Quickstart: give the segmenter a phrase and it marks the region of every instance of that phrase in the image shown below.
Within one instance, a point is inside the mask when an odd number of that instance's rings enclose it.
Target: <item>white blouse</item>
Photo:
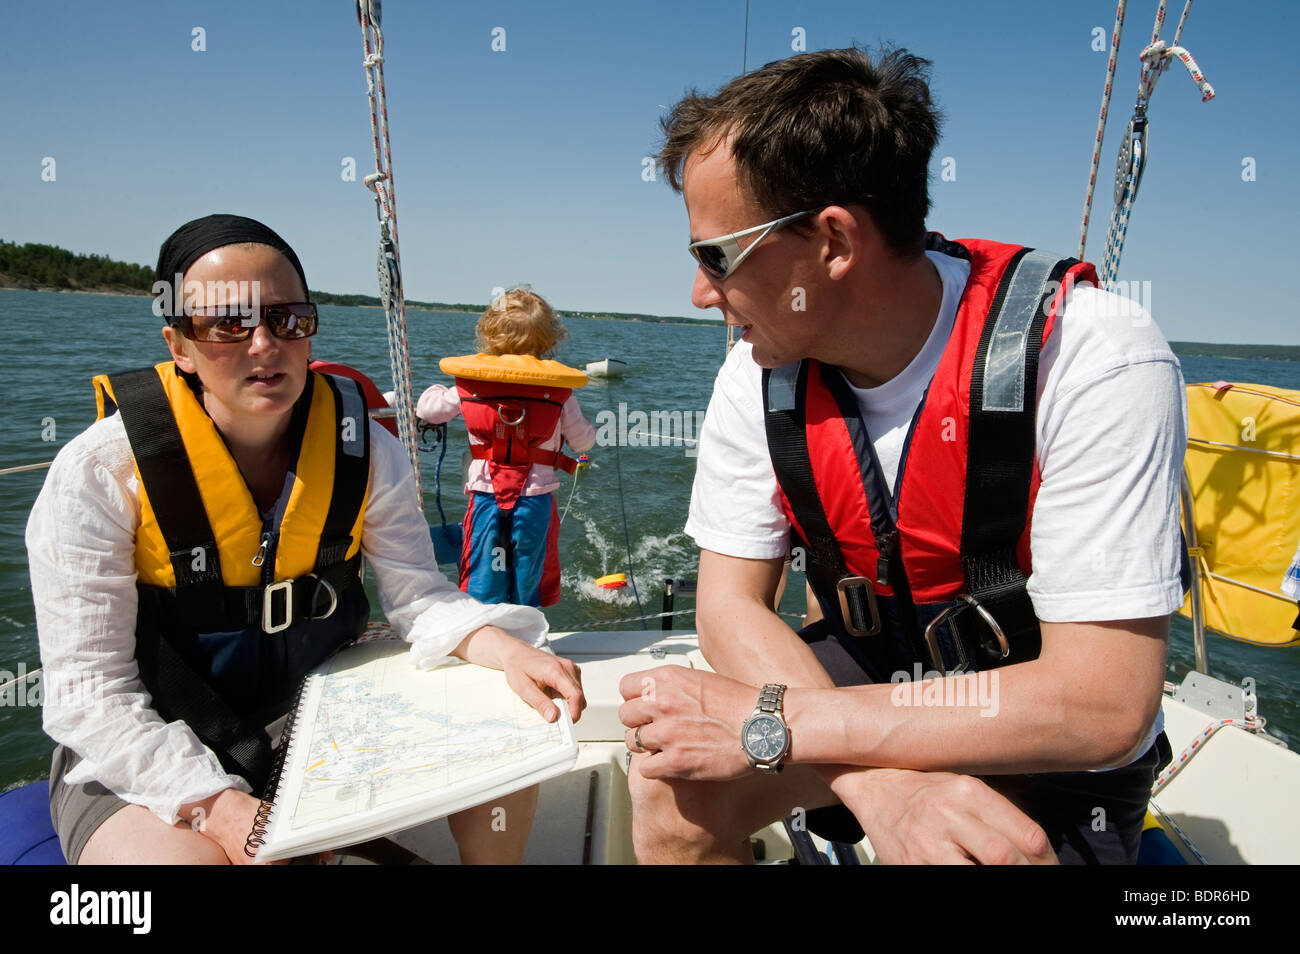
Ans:
[[[227,787],[249,792],[244,779],[227,773],[184,721],[163,722],[139,677],[134,657],[137,598],[134,558],[135,536],[141,520],[140,487],[120,414],[96,422],[59,451],[30,515],[26,538],[44,676],[44,732],[82,758],[64,778],[69,785],[97,781],[125,801],[144,806],[169,825],[177,823],[179,806],[208,797]],[[535,646],[544,642],[549,627],[540,610],[508,604],[484,605],[461,591],[439,572],[427,525],[419,506],[407,455],[402,445],[383,428],[371,427],[371,480],[360,549],[374,574],[384,614],[399,635],[411,643],[411,659],[419,668],[435,668],[473,630],[490,623]]]

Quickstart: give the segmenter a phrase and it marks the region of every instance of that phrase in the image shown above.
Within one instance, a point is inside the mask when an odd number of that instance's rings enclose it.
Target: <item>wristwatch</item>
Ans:
[[[782,701],[786,686],[770,684],[763,687],[755,710],[743,725],[741,732],[741,746],[752,766],[761,773],[776,774],[782,770],[782,761],[789,751],[791,742],[790,729],[782,714]]]

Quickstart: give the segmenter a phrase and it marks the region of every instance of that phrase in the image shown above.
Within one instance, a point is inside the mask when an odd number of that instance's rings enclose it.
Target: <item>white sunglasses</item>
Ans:
[[[813,209],[792,214],[767,223],[717,238],[702,240],[688,244],[688,250],[704,270],[721,281],[732,275],[748,255],[771,233],[789,224],[811,215],[817,214],[823,209]],[[737,240],[756,233],[762,233],[742,251]]]

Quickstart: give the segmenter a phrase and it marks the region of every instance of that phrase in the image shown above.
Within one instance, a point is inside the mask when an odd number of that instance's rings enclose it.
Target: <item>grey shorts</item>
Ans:
[[[91,836],[107,819],[129,804],[95,781],[70,786],[63,781],[65,774],[77,764],[80,759],[74,752],[60,745],[55,748],[51,761],[50,780],[50,805],[51,819],[65,857],[70,865],[78,865],[80,855]]]

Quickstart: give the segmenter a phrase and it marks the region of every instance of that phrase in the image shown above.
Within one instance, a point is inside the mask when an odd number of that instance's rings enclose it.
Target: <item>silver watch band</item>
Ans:
[[[787,686],[776,684],[767,684],[761,691],[756,711],[771,714],[782,712],[782,699]]]

